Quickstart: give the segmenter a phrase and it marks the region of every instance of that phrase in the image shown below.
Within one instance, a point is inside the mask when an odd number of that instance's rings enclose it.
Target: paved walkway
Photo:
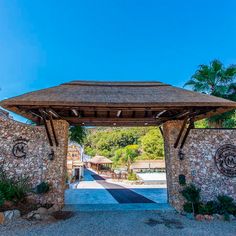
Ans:
[[[84,181],[77,183],[72,184],[70,189],[66,190],[65,195],[65,205],[80,204],[119,204],[117,203],[126,204],[134,204],[147,203],[151,204],[156,203],[167,203],[167,194],[165,188],[155,188],[155,186],[136,186],[132,186],[123,185],[119,183],[117,184],[105,179],[101,176],[90,170],[85,169]]]
[[[155,202],[133,191],[129,189],[124,187],[117,184],[106,182],[104,178],[94,173],[93,175],[92,173],[92,177],[108,191],[118,202],[119,203],[155,203]]]

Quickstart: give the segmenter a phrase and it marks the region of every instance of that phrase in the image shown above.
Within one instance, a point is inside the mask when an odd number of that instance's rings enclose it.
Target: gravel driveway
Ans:
[[[159,236],[171,235],[175,236],[182,235],[186,236],[190,235],[209,236],[223,236],[236,236],[236,222],[225,222],[216,220],[209,222],[200,222],[189,219],[174,212],[169,212],[165,213],[156,211],[98,211],[96,212],[78,212],[70,219],[49,224],[41,224],[43,223],[32,224],[28,222],[15,222],[14,224],[6,226],[0,226],[0,236],[6,236],[16,235],[19,236],[42,236],[46,235],[50,236],[69,235],[92,236],[138,236],[140,235],[145,236],[152,235],[150,236],[161,235]]]

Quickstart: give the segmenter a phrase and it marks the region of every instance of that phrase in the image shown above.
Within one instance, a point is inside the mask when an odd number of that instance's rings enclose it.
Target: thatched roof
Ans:
[[[182,119],[187,116],[194,116],[197,120],[205,117],[231,110],[236,108],[236,103],[220,98],[178,88],[170,85],[157,82],[96,82],[74,81],[50,88],[28,93],[1,101],[0,105],[5,108],[21,115],[38,123],[41,123],[40,117],[43,111],[46,115],[50,109],[54,118],[61,118],[67,120],[70,124],[89,125],[156,125],[169,119]]]
[[[139,160],[135,161],[135,162],[131,164],[131,169],[165,169],[165,161],[163,160]]]
[[[92,158],[89,162],[95,164],[112,164],[112,161],[109,159],[103,156],[96,155],[96,156]]]

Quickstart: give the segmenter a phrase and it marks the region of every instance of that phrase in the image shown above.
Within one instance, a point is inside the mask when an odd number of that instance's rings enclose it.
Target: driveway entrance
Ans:
[[[90,169],[85,169],[84,181],[79,182],[77,183],[71,184],[70,189],[66,190],[65,195],[65,204],[68,205],[76,204],[74,205],[87,204],[123,204],[154,203],[167,203],[167,197],[166,188],[161,187],[157,185],[136,185],[118,184],[114,183],[109,179],[107,179],[103,176],[99,175]]]

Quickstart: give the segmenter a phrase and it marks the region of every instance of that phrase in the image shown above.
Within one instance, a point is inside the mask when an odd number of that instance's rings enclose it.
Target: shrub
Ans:
[[[4,203],[5,199],[3,194],[0,190],[0,205],[1,207]]]
[[[219,203],[218,208],[218,213],[221,214],[228,215],[226,214],[231,214],[236,215],[236,205],[233,201],[233,198],[230,197],[225,195],[219,195],[217,198]]]
[[[183,208],[185,212],[189,213],[193,213],[193,206],[191,202],[186,202],[185,204],[184,202]]]
[[[199,210],[200,200],[200,189],[195,187],[193,184],[191,184],[187,186],[180,192],[187,201],[186,206],[185,204],[185,209],[192,213],[197,214]],[[192,212],[190,209],[190,204],[192,207]]]
[[[205,203],[205,204],[200,201],[200,189],[196,188],[193,184],[190,184],[190,185],[184,188],[181,192],[183,196],[187,201],[183,206],[184,211],[188,213],[201,214],[206,215],[204,214],[211,215],[217,213],[223,215],[225,220],[229,220],[230,219],[229,215],[231,214],[235,216],[236,216],[236,203],[234,203],[233,198],[230,197],[225,195],[221,195],[217,197],[217,201],[209,201]]]
[[[203,204],[203,203],[199,205],[199,210],[198,208],[199,212],[197,213],[201,214],[205,214],[210,215],[214,214],[218,212],[218,206],[219,206],[218,202],[214,201],[209,201],[205,204]]]
[[[184,198],[189,202],[194,203],[198,203],[200,200],[200,191],[201,191],[200,189],[195,187],[193,184],[189,184],[191,185],[185,187],[181,192]]]
[[[127,180],[134,181],[138,180],[138,178],[136,174],[132,172],[130,173],[129,173],[127,178],[129,179]]]
[[[7,176],[5,170],[4,172],[3,166],[0,166],[0,190],[1,194],[0,199],[17,202],[21,201],[26,195],[29,191],[29,189],[28,178],[21,178],[23,177],[15,178],[11,178]],[[0,200],[1,203],[4,200]]]

